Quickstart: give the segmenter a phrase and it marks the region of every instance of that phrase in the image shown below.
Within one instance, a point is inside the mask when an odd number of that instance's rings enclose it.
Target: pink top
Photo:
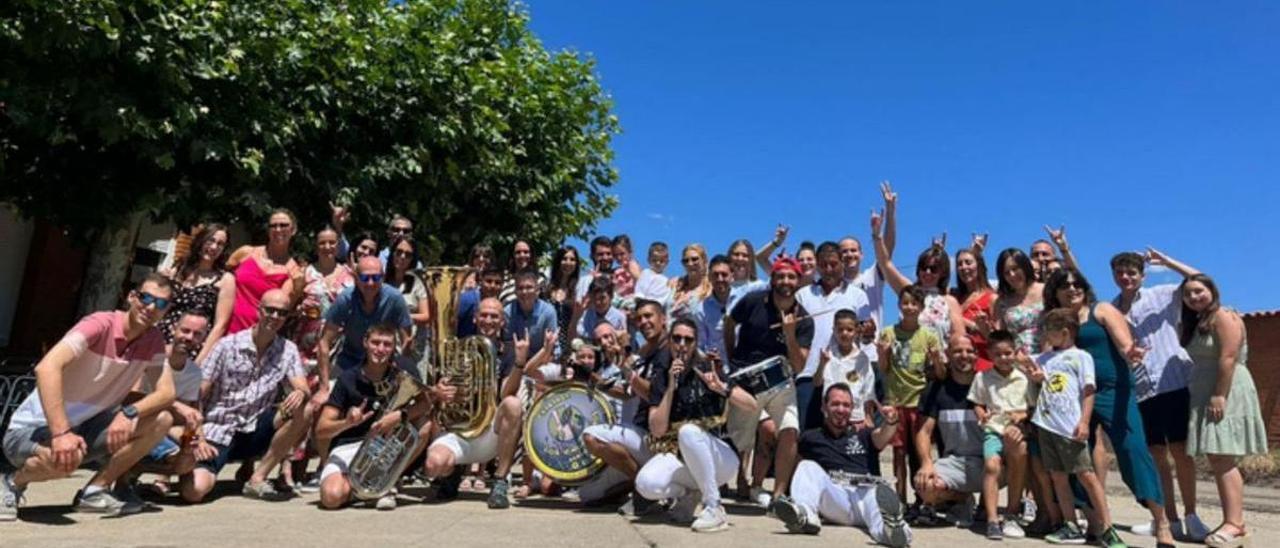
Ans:
[[[236,295],[233,311],[227,331],[228,336],[253,326],[258,322],[258,309],[262,296],[271,289],[280,289],[289,278],[288,272],[269,274],[263,272],[255,257],[250,256],[243,261],[235,271]]]
[[[67,417],[72,426],[78,426],[94,416],[121,403],[135,383],[148,368],[163,364],[165,353],[165,341],[159,330],[152,327],[131,342],[126,338],[125,331],[128,325],[128,313],[120,311],[106,311],[89,315],[80,320],[63,338],[60,343],[69,349],[73,356],[62,372],[62,396]],[[11,427],[35,427],[48,425],[37,387],[14,413],[11,419]]]

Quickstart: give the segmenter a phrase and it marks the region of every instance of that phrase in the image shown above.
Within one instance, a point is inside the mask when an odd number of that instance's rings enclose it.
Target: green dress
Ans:
[[[1189,385],[1190,397],[1189,431],[1186,446],[1188,454],[1194,456],[1206,454],[1242,456],[1267,453],[1267,440],[1264,423],[1254,382],[1246,365],[1248,353],[1247,334],[1238,355],[1222,421],[1214,422],[1208,418],[1206,409],[1218,381],[1220,346],[1216,332],[1197,332],[1186,349],[1194,362]]]

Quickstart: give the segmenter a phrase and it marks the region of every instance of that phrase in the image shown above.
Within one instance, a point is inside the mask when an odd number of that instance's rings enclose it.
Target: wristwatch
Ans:
[[[136,419],[139,415],[137,408],[133,405],[128,405],[121,408],[120,412],[128,419]]]

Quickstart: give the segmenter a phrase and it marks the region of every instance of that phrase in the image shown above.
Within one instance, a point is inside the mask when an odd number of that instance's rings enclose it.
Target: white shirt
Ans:
[[[1182,308],[1177,285],[1167,284],[1148,288],[1140,288],[1126,315],[1136,341],[1139,345],[1147,350],[1143,363],[1133,369],[1137,399],[1141,401],[1157,395],[1182,389],[1188,386],[1192,360],[1179,341],[1177,326],[1180,320]],[[1120,309],[1120,295],[1111,302]]]
[[[854,311],[860,321],[870,317],[871,309],[866,293],[854,284],[844,282],[829,293],[826,293],[820,283],[811,284],[798,290],[794,297],[812,318],[814,328],[812,341],[804,370],[798,375],[802,377],[811,377],[816,371],[820,358],[820,350],[828,347],[832,339],[835,311],[845,309]]]
[[[635,294],[636,296],[661,303],[665,303],[671,296],[672,292],[668,284],[669,280],[666,276],[659,274],[648,268],[644,268],[636,282]]]
[[[865,421],[865,402],[874,400],[875,373],[873,369],[871,356],[865,350],[869,347],[874,354],[874,345],[864,345],[855,349],[847,355],[841,356],[835,344],[830,349],[832,356],[824,368],[822,379],[822,394],[815,394],[814,397],[821,397],[827,389],[836,384],[848,385],[852,394],[853,406],[850,420],[855,423]]]
[[[1082,416],[1082,404],[1085,387],[1096,387],[1094,365],[1091,355],[1082,349],[1074,347],[1059,351],[1053,351],[1037,355],[1035,359],[1044,372],[1044,379],[1039,388],[1038,404],[1032,421],[1038,426],[1063,437],[1072,438],[1076,427]]]
[[[188,358],[182,370],[173,370],[173,381],[176,393],[176,400],[185,403],[198,402],[200,385],[203,377],[200,367],[192,360]],[[153,391],[161,373],[160,367],[169,367],[167,360],[163,365],[148,368],[143,377],[143,390],[148,393]]]
[[[852,279],[845,279],[865,293],[869,309],[869,314],[867,318],[874,320],[878,331],[884,329],[883,317],[885,280],[878,270],[877,265],[873,263],[870,267],[864,270]],[[865,319],[860,314],[859,319]]]

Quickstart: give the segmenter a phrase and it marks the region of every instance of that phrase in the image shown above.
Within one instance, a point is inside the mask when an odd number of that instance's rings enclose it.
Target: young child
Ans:
[[[892,441],[894,468],[899,498],[905,503],[908,473],[914,476],[920,465],[919,457],[913,449],[912,441],[922,422],[918,408],[928,377],[928,370],[942,367],[941,342],[933,330],[920,328],[918,317],[923,307],[925,295],[921,288],[913,284],[903,287],[898,296],[900,319],[898,323],[884,330],[877,342],[879,368],[884,374],[887,395],[884,403],[897,408],[901,423]]]
[[[648,267],[641,271],[636,282],[636,296],[664,303],[670,296],[669,280],[664,274],[669,262],[669,251],[666,243],[659,241],[650,244],[647,257]]]
[[[1103,546],[1124,546],[1112,525],[1103,486],[1094,471],[1087,442],[1096,386],[1093,360],[1089,354],[1074,346],[1079,327],[1076,312],[1058,308],[1046,314],[1041,323],[1041,336],[1053,350],[1036,356],[1033,364],[1029,364],[1030,380],[1040,385],[1033,421],[1039,428],[1039,442],[1042,461],[1050,475],[1062,520],[1056,532],[1045,536],[1047,542],[1055,544],[1083,544],[1086,535],[1077,527],[1073,496],[1069,481],[1070,475],[1075,475],[1085,489],[1104,531],[1101,540]]]
[[[853,400],[853,406],[849,419],[852,426],[858,430],[874,427],[866,410],[867,404],[875,401],[874,385],[875,377],[871,361],[865,347],[857,342],[859,326],[856,315],[852,310],[842,309],[835,313],[833,324],[834,335],[830,348],[822,348],[819,365],[813,376],[815,394],[825,394],[827,388],[836,384],[844,384],[848,386]]]
[[[1026,534],[1019,525],[1017,509],[1020,502],[1027,460],[1027,452],[1022,426],[1028,417],[1028,380],[1025,374],[1016,367],[1016,340],[1010,332],[998,329],[988,336],[988,351],[994,362],[993,368],[977,374],[970,388],[968,399],[974,403],[979,423],[983,425],[983,455],[984,461],[983,500],[987,517],[987,539],[1002,541],[1004,537],[1025,538]],[[1007,478],[1008,494],[1005,519],[1002,524],[997,514],[1001,472]]]
[[[613,306],[621,308],[623,302],[630,299],[635,292],[641,271],[638,263],[633,258],[632,243],[628,235],[623,234],[615,237],[612,241],[613,257],[619,267],[613,271],[614,299]]]

